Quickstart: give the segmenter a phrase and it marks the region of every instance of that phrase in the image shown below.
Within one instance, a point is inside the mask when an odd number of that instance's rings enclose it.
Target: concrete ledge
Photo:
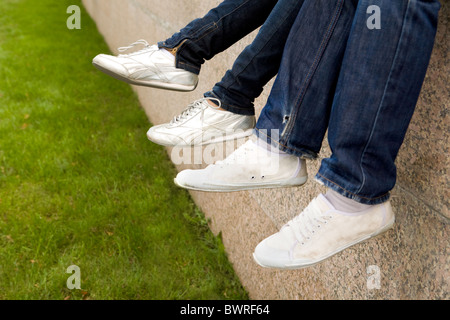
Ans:
[[[191,193],[195,201],[211,221],[211,229],[216,233],[221,232],[230,260],[252,299],[449,299],[449,190],[449,154],[448,147],[449,135],[450,77],[449,46],[450,0],[441,0],[440,24],[432,59],[416,112],[397,161],[398,169],[398,183],[393,192],[392,200],[397,220],[395,228],[380,236],[353,247],[316,266],[304,270],[282,271],[259,268],[253,261],[252,253],[255,246],[264,238],[277,231],[279,227],[302,210],[324,188],[311,179],[302,188],[279,189],[218,194],[198,192]],[[205,0],[170,0],[166,1],[146,0],[82,0],[114,54],[117,47],[124,46],[142,38],[152,44],[165,39],[194,19],[203,15],[221,1]],[[199,87],[192,93],[179,93],[153,89],[134,87],[151,122],[155,124],[166,122],[207,91],[220,79],[246,45],[250,43],[255,34],[251,34],[243,40],[205,64],[202,70]],[[265,103],[271,86],[271,81],[256,103],[258,115]],[[320,161],[308,162],[308,170],[312,178],[317,171]],[[381,280],[380,289],[373,289],[369,281],[378,274]],[[328,156],[330,151],[325,140],[320,157]]]

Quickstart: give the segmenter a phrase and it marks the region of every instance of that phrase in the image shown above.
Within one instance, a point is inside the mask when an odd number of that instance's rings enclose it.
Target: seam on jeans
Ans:
[[[199,35],[202,37],[203,37],[202,33],[206,32],[209,33],[210,31],[210,30],[214,29],[213,27],[217,26],[215,21],[212,22],[207,24],[203,26],[198,30],[195,31],[195,32],[188,34],[186,38],[194,37],[195,35]]]
[[[217,22],[219,22],[225,18],[226,17],[230,15],[235,12],[235,11],[239,9],[251,1],[252,0],[248,0],[246,1],[237,7],[226,15],[225,15],[218,20]]]
[[[328,44],[331,37],[337,24],[338,18],[342,10],[344,2],[343,0],[338,0],[336,6],[335,12],[327,28],[324,36],[312,64],[300,90],[296,101],[297,109],[296,107],[292,113],[290,119],[283,130],[281,140],[283,136],[287,137],[283,140],[288,140],[294,126],[293,125],[296,119],[304,97],[311,80],[318,66],[325,49]]]
[[[388,78],[386,82],[382,98],[378,107],[377,113],[374,121],[372,127],[371,132],[361,155],[360,162],[360,169],[362,174],[363,180],[360,187],[357,192],[360,192],[363,188],[365,184],[366,178],[363,167],[362,163],[368,147],[372,140],[377,122],[386,96],[387,89],[390,83],[392,76],[393,70],[399,54],[400,49],[400,45],[403,39],[405,28],[406,23],[405,22],[408,16],[408,12],[410,7],[410,2],[409,0],[405,11],[405,15],[402,22],[402,27],[398,41],[396,47],[396,51],[394,57],[392,61],[390,70]]]
[[[293,150],[295,150],[283,144],[278,141],[275,140],[270,136],[264,133],[260,130],[257,128],[255,128],[259,133],[263,135],[267,138],[268,138],[272,141],[283,147]]]
[[[218,25],[217,22],[213,22],[207,32],[206,32],[199,37],[194,40],[190,40],[195,43],[200,40],[202,39],[214,31],[218,29]]]
[[[243,6],[249,2],[251,1],[249,0],[248,0],[243,3],[231,11],[227,14],[223,16],[218,20],[204,26],[198,30],[194,33],[188,34],[185,38],[177,52],[177,55],[179,55],[179,51],[183,49],[187,42],[191,41],[192,43],[196,43],[211,33],[218,29],[218,23],[219,23],[226,17],[230,15]],[[187,63],[184,63],[184,65],[187,65],[196,69],[197,70],[201,70],[201,68],[192,65]],[[195,39],[191,39],[195,34],[199,34],[200,33],[201,35],[199,37],[195,37]],[[202,35],[200,32],[204,32]],[[202,31],[205,29],[207,31]],[[178,63],[181,64],[181,62]]]
[[[296,149],[298,148],[293,148],[283,144],[276,140],[275,140],[270,136],[266,134],[257,128],[254,129],[260,133],[258,134],[261,134],[268,138],[275,143],[284,148],[292,151],[297,152],[302,154],[301,158],[312,159],[316,159],[317,157],[317,155],[315,155],[306,153],[302,150]],[[313,153],[315,154],[315,152],[311,152]]]
[[[283,24],[287,19],[286,15],[284,19],[279,25],[278,23],[278,28],[277,28],[266,42],[252,58],[242,69],[240,72],[233,76],[236,78],[238,77],[250,66],[257,55],[262,52],[269,42],[275,35],[278,31],[280,27],[281,24]],[[225,89],[229,90],[228,89],[232,86],[231,85],[235,83],[237,81],[233,81],[233,83],[228,85]]]
[[[230,15],[243,6],[249,2],[251,1],[249,0],[248,0],[243,3],[216,21],[214,21],[202,27],[194,32],[192,32],[188,34],[174,45],[172,46],[174,47],[178,46],[181,42],[186,40],[190,38],[192,42],[195,42],[201,39],[212,31],[217,29],[217,23],[218,23],[226,17]],[[201,37],[194,40],[191,39],[192,36],[193,38],[196,34],[200,34],[204,29],[209,30],[207,29],[212,29],[205,34],[201,35]],[[165,44],[166,42],[167,41],[162,42]],[[216,28],[211,28],[214,27]]]
[[[353,196],[367,200],[373,201],[387,196],[390,193],[386,193],[380,196],[373,198],[371,198],[365,197],[349,191],[341,186],[335,182],[325,177],[321,174],[318,172],[317,174],[325,180],[331,183],[337,187],[352,195]]]
[[[196,34],[200,33],[203,29],[207,29],[206,30],[210,29],[209,31],[199,37],[198,37],[194,40],[190,40],[193,42],[195,42],[202,39],[204,37],[213,31],[217,29],[217,24],[219,23],[225,18],[232,14],[243,6],[250,2],[250,0],[248,0],[246,1],[237,7],[235,8],[227,14],[221,17],[217,21],[213,21],[213,22],[201,28],[194,33],[193,33],[187,36],[189,37],[193,37]]]
[[[188,66],[197,70],[201,70],[201,69],[195,66],[188,63],[182,62],[184,61],[179,61],[178,63],[179,65],[183,65]]]
[[[179,65],[185,65],[193,68],[196,70],[200,71],[202,69],[198,67],[188,63],[182,62],[184,61],[179,61],[180,53],[180,52],[186,45],[186,44],[190,42],[195,43],[208,35],[214,31],[218,29],[217,24],[216,22],[213,22],[208,25],[203,27],[202,29],[208,27],[207,30],[209,30],[200,37],[193,40],[188,37],[187,37],[178,44],[175,46],[180,46],[177,51],[176,53],[177,63]]]

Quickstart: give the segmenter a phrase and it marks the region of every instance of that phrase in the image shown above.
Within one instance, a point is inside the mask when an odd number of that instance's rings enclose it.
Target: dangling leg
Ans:
[[[394,186],[396,177],[395,160],[414,110],[426,72],[434,42],[440,5],[438,1],[406,0],[399,1],[381,0],[377,2],[381,13],[381,29],[370,29],[367,24],[367,11],[374,1],[360,0],[349,38],[337,85],[329,120],[328,138],[333,156],[324,160],[316,178],[332,190],[326,195],[320,195],[310,203],[302,213],[291,221],[279,232],[261,242],[255,250],[254,258],[262,266],[282,268],[301,268],[315,264],[353,245],[386,231],[393,225],[395,219],[389,200],[389,192]],[[302,129],[297,122],[293,128],[299,135],[293,135],[286,143],[293,145],[302,140]],[[304,112],[300,112],[297,119],[302,118]]]
[[[275,76],[278,70],[284,47],[290,30],[303,3],[303,0],[279,0],[268,16],[252,43],[243,50],[233,65],[220,82],[216,84],[212,90],[204,94],[204,98],[195,102],[169,123],[152,127],[147,134],[148,138],[155,143],[171,146],[180,146],[201,145],[244,137],[251,135],[256,123],[253,101],[258,97],[269,80]],[[178,66],[186,65],[183,59],[190,58],[192,62],[197,60],[197,65],[224,48],[237,38],[230,39],[226,44],[218,44],[223,37],[228,38],[232,36],[225,33],[222,28],[202,32],[206,35],[199,36],[197,41],[189,40],[184,42],[177,51]],[[236,28],[232,19],[224,19],[223,25],[232,24],[226,30]],[[182,40],[184,32],[174,37],[178,40],[170,40],[175,44]],[[241,30],[231,32],[233,37],[244,34]],[[206,47],[210,48],[208,52],[204,51]],[[198,49],[194,55],[193,48]]]
[[[320,147],[325,132],[335,84],[337,80],[339,66],[342,59],[356,6],[354,1],[335,0],[331,6],[329,0],[306,0],[298,14],[288,37],[280,69],[268,101],[258,122],[257,133],[261,139],[269,134],[277,148],[273,153],[258,152],[261,148],[251,141],[240,148],[224,162],[212,165],[203,170],[188,170],[181,172],[176,178],[176,183],[185,188],[208,191],[233,191],[260,188],[295,186],[304,184],[307,177],[305,160],[298,157],[314,155]],[[306,126],[305,130],[314,130],[314,134],[308,134],[298,145],[293,138],[298,136],[297,131],[283,129],[296,121],[300,121]],[[291,141],[290,148],[281,148],[286,152],[294,150],[291,154],[280,154],[278,148],[283,142],[279,140],[280,130],[287,132],[281,135],[281,139]],[[283,114],[288,114],[290,121],[284,122]],[[278,136],[276,141],[272,135]],[[314,140],[310,141],[311,136]]]

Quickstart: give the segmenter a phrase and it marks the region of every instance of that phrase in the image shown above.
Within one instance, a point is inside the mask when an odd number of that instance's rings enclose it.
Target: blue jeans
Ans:
[[[223,108],[234,113],[246,115],[255,115],[254,101],[262,92],[264,87],[278,72],[285,44],[291,28],[304,1],[301,0],[225,0],[217,7],[209,11],[204,17],[194,20],[181,30],[165,41],[158,43],[159,47],[173,48],[180,45],[176,55],[176,63],[177,67],[199,74],[203,63],[228,48],[259,27],[261,28],[253,41],[237,58],[231,69],[227,71],[223,79],[203,96],[217,98],[221,100]]]
[[[418,99],[433,47],[440,4],[437,0],[362,0],[356,1],[334,0],[310,0],[305,2],[290,33],[278,75],[267,103],[257,123],[257,134],[287,152],[301,157],[315,158],[320,150],[326,131],[332,154],[329,158],[323,159],[316,180],[347,197],[366,204],[376,204],[386,201],[396,181],[396,171],[395,160],[404,138]],[[380,8],[381,29],[373,29],[368,26],[372,11],[367,9],[374,4]]]
[[[225,109],[236,113],[249,115],[254,114],[253,101],[262,91],[263,86],[278,73],[267,103],[259,117],[255,133],[284,151],[305,158],[317,158],[327,130],[332,156],[324,160],[315,179],[345,196],[365,204],[377,204],[387,200],[396,180],[395,160],[416,105],[433,47],[440,5],[437,0],[275,0],[227,0],[207,14],[204,18],[195,20],[171,38],[159,44],[170,48],[182,44],[177,55],[177,66],[198,73],[203,62],[227,48],[263,23],[255,41],[245,49],[221,81],[204,96],[221,98]],[[373,12],[367,9],[375,4],[380,10],[380,28],[370,28],[368,23]]]

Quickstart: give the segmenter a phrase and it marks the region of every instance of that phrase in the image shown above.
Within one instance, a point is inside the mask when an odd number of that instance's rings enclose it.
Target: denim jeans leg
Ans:
[[[335,88],[357,5],[358,0],[305,0],[287,40],[279,72],[266,104],[258,120],[256,134],[286,152],[305,158],[316,158],[320,150],[327,128]]]
[[[334,99],[329,124],[328,138],[332,152],[332,157],[323,160],[316,179],[341,194],[362,203],[371,204],[381,203],[389,199],[389,193],[396,183],[396,171],[395,160],[402,143],[415,108],[428,65],[432,50],[437,27],[437,20],[440,3],[434,0],[360,0],[343,61]],[[369,28],[367,22],[371,6],[376,3],[379,9],[380,15],[380,29]]]
[[[216,84],[210,92],[205,93],[205,97],[213,97],[221,100],[223,108],[234,113],[246,115],[255,115],[254,101],[262,92],[265,85],[277,74],[288,35],[303,3],[303,0],[279,0],[267,19],[262,26],[252,43],[246,47],[238,57],[230,70],[228,70],[222,80]]]
[[[225,0],[219,4],[216,8],[211,9],[204,17],[196,19],[192,21],[178,32],[168,39],[158,43],[158,47],[173,48],[181,45],[178,49],[176,56],[176,66],[194,73],[199,74],[203,63],[229,47],[262,25],[270,13],[278,0]]]

